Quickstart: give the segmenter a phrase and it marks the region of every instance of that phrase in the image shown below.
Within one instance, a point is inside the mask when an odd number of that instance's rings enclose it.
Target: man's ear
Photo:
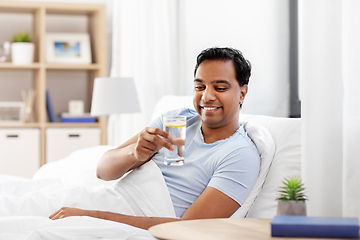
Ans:
[[[240,87],[240,102],[238,103],[243,104],[244,99],[248,91],[248,85],[244,85]]]

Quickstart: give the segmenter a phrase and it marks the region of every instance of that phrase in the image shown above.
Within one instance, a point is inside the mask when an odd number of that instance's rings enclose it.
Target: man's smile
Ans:
[[[214,106],[200,106],[200,108],[203,112],[208,113],[213,113],[222,107]]]

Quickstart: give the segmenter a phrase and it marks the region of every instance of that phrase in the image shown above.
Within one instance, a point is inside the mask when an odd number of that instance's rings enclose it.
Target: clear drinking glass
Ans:
[[[175,148],[173,151],[167,150],[169,149],[164,148],[164,164],[168,165],[181,166],[184,164],[185,147],[186,127],[186,116],[177,115],[175,116],[167,116],[163,117],[163,130],[169,133],[172,137],[172,143]]]

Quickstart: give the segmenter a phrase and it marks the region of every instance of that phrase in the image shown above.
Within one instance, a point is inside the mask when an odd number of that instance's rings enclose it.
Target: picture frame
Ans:
[[[7,102],[0,102],[0,124],[19,124],[24,123],[24,112],[25,106],[24,102],[10,102],[5,101]]]
[[[90,39],[89,34],[85,33],[47,33],[46,36],[46,62],[51,63],[76,64],[89,64],[92,62],[91,55]]]

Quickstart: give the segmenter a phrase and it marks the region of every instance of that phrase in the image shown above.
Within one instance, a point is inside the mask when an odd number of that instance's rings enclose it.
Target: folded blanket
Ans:
[[[73,217],[52,221],[47,217],[62,207],[76,207],[84,209],[100,210],[138,216],[175,217],[174,209],[165,183],[162,174],[154,162],[151,161],[134,170],[121,179],[106,187],[102,186],[92,186],[71,184],[57,179],[43,179],[28,181],[13,181],[0,183],[0,239],[125,239],[135,235],[144,239],[154,239],[147,231],[123,224],[87,217]]]

